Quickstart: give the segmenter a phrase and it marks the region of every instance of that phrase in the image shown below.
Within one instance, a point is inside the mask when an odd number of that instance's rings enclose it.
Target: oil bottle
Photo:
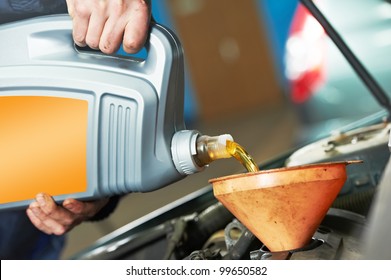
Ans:
[[[184,75],[183,50],[178,39],[172,31],[158,24],[152,24],[149,38],[145,46],[147,58],[114,56],[77,48],[72,40],[72,22],[68,15],[52,15],[0,25],[0,139],[0,210],[26,207],[40,191],[51,194],[58,203],[68,197],[85,200],[133,192],[149,192],[163,187],[181,179],[190,174],[201,171],[214,160],[233,156],[226,150],[226,144],[233,140],[230,135],[206,136],[195,130],[187,130],[183,119]]]

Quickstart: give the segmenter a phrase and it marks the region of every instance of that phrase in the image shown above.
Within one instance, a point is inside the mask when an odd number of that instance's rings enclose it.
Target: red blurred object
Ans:
[[[293,19],[289,37],[287,41],[287,55],[286,59],[287,71],[287,76],[290,82],[291,92],[291,98],[294,103],[303,103],[310,98],[314,91],[325,82],[325,65],[326,43],[326,35],[323,28],[309,12],[305,7],[299,4]]]

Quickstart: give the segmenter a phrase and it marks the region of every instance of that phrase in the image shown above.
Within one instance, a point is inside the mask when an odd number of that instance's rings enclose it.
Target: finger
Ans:
[[[32,208],[31,210],[30,208],[28,214],[32,223],[40,230],[48,234],[62,235],[69,231],[72,227],[71,225],[66,225],[54,220],[49,217],[46,216],[40,208]]]
[[[66,199],[63,203],[63,207],[70,211],[81,219],[85,220],[85,219],[93,217],[104,205],[106,205],[109,200],[109,198],[103,198],[103,199],[86,202],[82,202],[74,199]]]
[[[124,50],[129,53],[137,53],[143,46],[146,39],[149,26],[150,14],[149,6],[143,1],[133,2],[127,7],[125,11],[117,11],[115,6],[111,6],[110,15],[105,25],[102,35],[99,47],[103,52],[110,53],[117,51],[121,44],[124,43]]]
[[[68,210],[69,211],[76,215],[81,215],[86,211],[85,208],[85,203],[82,202],[74,199],[67,199],[63,202],[62,206]]]
[[[74,15],[74,1],[72,0],[66,0],[67,7],[68,13],[69,14],[72,19]]]
[[[72,213],[62,207],[58,206],[55,202],[52,197],[44,193],[40,193],[35,197],[39,207],[32,212],[47,226],[52,229],[54,234],[62,234],[64,230],[67,230],[73,223],[75,218]]]
[[[99,49],[103,52],[109,54],[111,54],[117,51],[122,43],[124,31],[126,23],[124,17],[117,19],[113,16],[108,18],[103,29],[99,45]]]
[[[59,235],[63,234],[68,230],[68,226],[66,226],[62,224],[55,220],[54,220],[43,211],[42,210],[40,205],[38,201],[33,201],[30,205],[26,212],[32,224],[40,230],[48,234],[54,234]]]
[[[73,16],[72,15],[73,19],[72,21],[73,25],[73,38],[75,42],[77,45],[82,47],[86,46],[86,37],[88,29],[89,22],[91,15],[90,11],[88,9],[81,7],[82,8],[74,9],[72,10]]]
[[[44,193],[40,193],[36,195],[36,201],[41,210],[45,213],[45,215],[54,217],[57,213],[57,207],[58,207],[56,203],[52,197]]]
[[[140,6],[139,9],[132,9],[129,15],[129,19],[126,25],[123,40],[123,47],[126,52],[131,53],[136,53],[142,48],[145,43],[148,33],[150,17],[149,12],[149,7],[145,4]]]
[[[90,47],[94,49],[98,49],[100,40],[107,17],[105,13],[104,9],[96,9],[91,15],[88,24],[87,35],[86,33],[85,43]]]
[[[63,224],[57,221],[52,219],[44,213],[40,207],[33,207],[28,209],[32,212],[28,212],[31,221],[37,228],[46,233],[49,234],[61,235],[65,233],[70,230],[70,225]]]
[[[123,48],[125,52],[130,53],[136,53],[141,50],[145,43],[147,37],[148,29],[149,28],[147,23],[143,21],[142,24],[137,23],[133,23],[133,21],[141,20],[139,19],[134,19],[130,21],[129,21],[125,28],[125,30],[123,40]],[[138,25],[138,28],[135,27]]]
[[[37,212],[38,215],[39,208],[38,204],[35,202],[34,202],[33,202],[26,211],[27,215],[34,226],[43,232],[47,234],[52,234],[52,232],[50,228],[46,227],[46,226],[42,221],[34,212]],[[34,203],[35,203],[38,205],[34,205]]]

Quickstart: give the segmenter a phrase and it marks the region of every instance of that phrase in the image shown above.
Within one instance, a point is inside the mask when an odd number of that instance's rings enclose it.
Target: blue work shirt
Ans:
[[[12,211],[8,211],[0,212],[0,260],[11,259],[57,259],[61,258],[61,254],[65,244],[65,236],[48,235],[38,230],[31,222],[27,216],[25,210],[16,210]]]
[[[57,14],[67,13],[67,9],[66,0],[0,0],[0,24],[33,17],[42,15]]]

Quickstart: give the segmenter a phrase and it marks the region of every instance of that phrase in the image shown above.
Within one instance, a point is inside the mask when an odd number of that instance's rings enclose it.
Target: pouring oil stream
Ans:
[[[247,169],[248,172],[255,172],[259,171],[259,169],[253,158],[247,152],[242,146],[235,142],[228,140],[226,142],[226,149],[229,154],[240,162],[241,162],[243,166]]]
[[[238,161],[246,168],[248,172],[256,172],[260,170],[254,160],[243,147],[234,141],[231,135],[227,134],[222,135],[215,136],[211,136],[203,135],[198,137],[196,141],[196,153],[195,160],[199,166],[203,166],[208,164],[213,161],[220,159],[234,157]]]

